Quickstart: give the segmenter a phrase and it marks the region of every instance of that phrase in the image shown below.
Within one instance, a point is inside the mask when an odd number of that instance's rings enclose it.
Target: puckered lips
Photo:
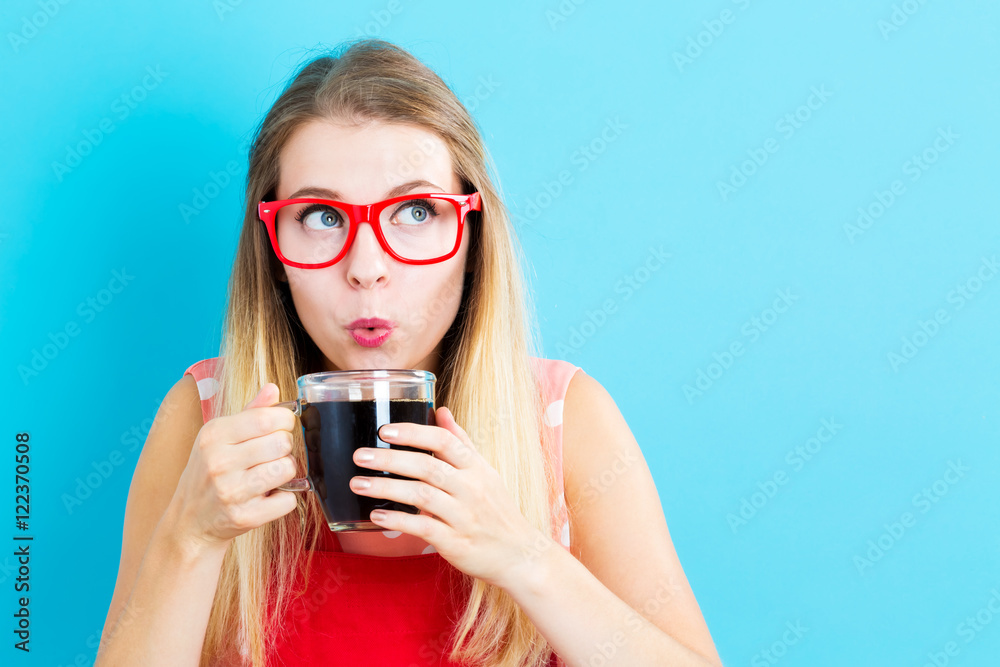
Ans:
[[[374,317],[356,319],[346,327],[359,345],[368,348],[380,347],[390,337],[395,325],[392,321]]]

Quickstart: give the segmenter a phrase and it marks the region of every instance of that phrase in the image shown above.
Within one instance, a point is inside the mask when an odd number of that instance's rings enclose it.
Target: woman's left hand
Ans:
[[[466,432],[456,423],[450,410],[442,406],[434,412],[437,425],[398,423],[382,425],[378,437],[391,444],[409,446],[429,451],[435,455],[385,448],[359,448],[353,457],[357,465],[410,477],[417,481],[379,477],[352,477],[351,488],[357,494],[414,505],[425,513],[417,514],[385,510],[372,511],[371,520],[385,529],[411,534],[431,544],[450,563],[467,574],[502,587],[525,574],[533,559],[554,542],[527,521],[503,484],[498,472],[478,453]],[[370,480],[369,488],[360,488],[358,480]],[[366,454],[374,458],[364,462],[359,457]],[[397,429],[397,436],[390,435],[390,427]]]

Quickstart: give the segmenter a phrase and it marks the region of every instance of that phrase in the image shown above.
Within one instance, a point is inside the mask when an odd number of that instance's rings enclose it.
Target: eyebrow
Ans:
[[[297,191],[287,198],[294,199],[304,197],[313,197],[330,199],[338,201],[343,201],[342,196],[339,192],[325,188],[316,186],[307,186],[297,190]],[[439,186],[424,180],[412,180],[394,187],[387,192],[384,199],[387,199],[404,194],[417,187],[427,187],[432,188],[434,192],[444,192],[444,189]]]

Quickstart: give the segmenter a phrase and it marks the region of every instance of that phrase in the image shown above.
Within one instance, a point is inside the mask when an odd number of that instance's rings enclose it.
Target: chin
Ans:
[[[394,355],[383,352],[376,348],[365,350],[353,351],[344,359],[345,365],[342,370],[362,370],[385,369],[406,368],[407,366],[400,366]]]

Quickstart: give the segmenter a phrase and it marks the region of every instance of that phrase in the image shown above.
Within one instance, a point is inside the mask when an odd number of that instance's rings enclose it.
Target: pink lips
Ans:
[[[357,343],[363,347],[371,348],[380,346],[388,339],[392,332],[394,325],[392,322],[378,318],[364,318],[356,320],[348,325],[347,328]]]

